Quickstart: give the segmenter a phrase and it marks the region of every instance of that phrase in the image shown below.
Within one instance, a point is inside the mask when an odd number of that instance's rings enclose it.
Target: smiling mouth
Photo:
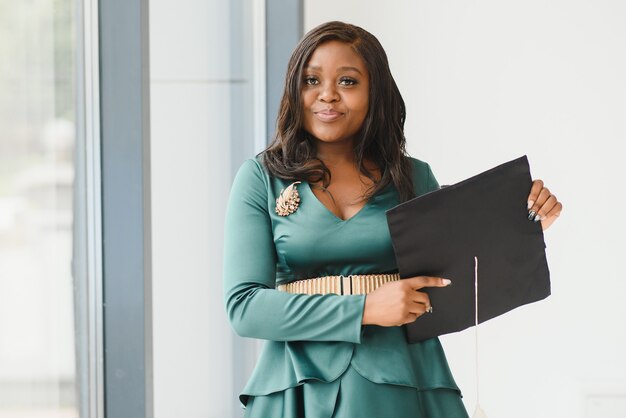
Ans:
[[[314,113],[318,119],[324,122],[332,122],[338,119],[343,116],[343,113],[333,110],[323,110],[325,111],[315,112]]]

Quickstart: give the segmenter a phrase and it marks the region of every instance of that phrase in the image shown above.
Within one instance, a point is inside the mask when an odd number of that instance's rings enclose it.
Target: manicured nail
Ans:
[[[534,205],[534,201],[530,200],[529,199],[527,209],[529,209]]]
[[[442,281],[445,286],[447,286],[451,284],[451,280],[447,279],[443,279]]]
[[[542,220],[542,218],[538,213],[534,219],[534,222],[537,222]]]
[[[530,211],[528,216],[528,220],[534,220],[534,217],[538,214],[534,211]]]

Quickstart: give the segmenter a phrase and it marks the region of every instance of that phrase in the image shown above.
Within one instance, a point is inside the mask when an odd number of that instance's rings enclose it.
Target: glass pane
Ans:
[[[83,332],[77,333],[76,290],[84,288],[72,271],[85,263],[75,257],[74,248],[84,246],[84,233],[83,216],[75,216],[75,201],[84,200],[84,192],[75,187],[76,148],[75,51],[76,37],[75,0],[0,0],[0,418],[74,418],[79,416],[77,374],[77,368]]]

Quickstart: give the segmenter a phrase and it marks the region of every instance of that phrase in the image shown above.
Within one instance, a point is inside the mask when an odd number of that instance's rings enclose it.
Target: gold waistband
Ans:
[[[400,279],[399,274],[376,274],[354,275],[345,276],[341,275],[337,276],[329,276],[300,280],[277,286],[278,290],[290,293],[315,294],[325,294],[334,293],[340,295],[363,294],[369,293],[386,283]]]

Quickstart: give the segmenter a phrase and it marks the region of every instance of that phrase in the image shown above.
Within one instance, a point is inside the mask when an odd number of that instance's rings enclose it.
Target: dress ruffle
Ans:
[[[292,388],[263,396],[251,397],[244,414],[244,418],[376,418],[469,418],[458,391],[444,388],[440,389],[418,390],[412,387],[373,383],[359,374],[354,367],[349,366],[339,378],[329,383],[312,380]]]
[[[444,351],[438,338],[427,340],[417,344],[407,344],[403,327],[384,327],[372,325],[365,327],[361,344],[356,345],[351,361],[352,366],[364,377],[374,383],[386,383],[412,387],[419,390],[442,388],[452,389],[460,392],[453,377],[446,359]]]
[[[262,396],[292,388],[312,380],[327,383],[333,382],[348,368],[356,344],[345,342],[299,341],[284,342],[267,340],[264,344],[255,368],[251,376],[239,397],[242,404],[246,405],[250,396]]]
[[[248,383],[240,395],[240,400],[244,406],[252,396],[264,396],[294,388],[303,384],[313,382],[332,383],[345,373],[350,366],[365,379],[374,384],[388,384],[413,388],[418,391],[433,389],[449,389],[460,395],[460,391],[453,378],[439,340],[435,338],[418,344],[407,344],[402,327],[383,327],[370,325],[364,327],[361,343],[300,341],[292,342],[266,341],[255,369]]]

